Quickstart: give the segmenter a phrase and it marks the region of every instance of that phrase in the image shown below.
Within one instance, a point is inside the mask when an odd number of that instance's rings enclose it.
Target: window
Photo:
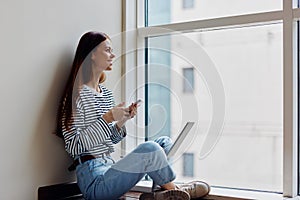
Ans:
[[[192,68],[183,68],[183,92],[186,93],[193,93],[194,89],[194,69]]]
[[[193,177],[194,175],[194,154],[192,153],[184,153],[183,156],[183,176],[189,177]]]
[[[250,1],[242,6],[237,2],[229,2],[200,1],[195,4],[193,9],[183,11],[181,0],[167,1],[150,0],[145,2],[146,6],[145,17],[138,16],[137,19],[145,18],[145,26],[138,22],[138,47],[144,54],[137,52],[137,64],[146,68],[137,68],[137,87],[146,89],[138,92],[138,96],[145,97],[145,112],[143,118],[145,122],[145,132],[153,138],[163,135],[175,137],[185,121],[198,121],[197,128],[191,131],[191,138],[188,143],[184,144],[185,149],[181,156],[174,164],[175,171],[184,172],[185,168],[181,162],[186,152],[194,153],[194,179],[203,178],[215,186],[221,186],[225,188],[240,188],[283,193],[284,196],[294,196],[298,194],[297,190],[300,186],[296,179],[300,175],[297,167],[298,153],[296,116],[298,97],[297,89],[298,75],[296,68],[299,53],[294,47],[298,40],[299,36],[296,30],[294,20],[300,18],[300,10],[296,4],[296,0],[274,0]],[[193,92],[185,96],[182,88],[184,73],[182,67],[193,66]],[[191,177],[182,174],[178,178],[185,181]],[[226,172],[222,180],[218,175],[225,170]],[[212,134],[206,134],[212,130],[218,133],[216,137]],[[140,6],[138,10],[142,10],[145,6]],[[182,12],[191,12],[188,16]],[[220,170],[217,166],[226,166]]]
[[[264,12],[277,10],[282,9],[282,0],[253,0],[249,1],[229,0],[224,1],[204,0],[199,1],[191,0],[168,0],[164,1],[158,0],[148,0],[148,18],[149,26],[167,24],[172,23],[185,22],[203,19],[207,19],[223,17],[246,14],[250,14],[260,12]],[[162,18],[164,20],[158,20]]]
[[[151,46],[149,51],[148,70],[148,85],[147,83],[148,91],[148,108],[149,112],[148,119],[148,138],[151,140],[163,135],[170,136],[171,122],[170,114],[171,110],[170,100],[173,93],[170,89],[171,87],[171,62],[169,53],[163,50],[169,48],[170,44],[170,37],[165,36],[154,39],[149,39],[149,47]]]
[[[194,0],[182,0],[182,8],[185,9],[189,9],[194,8]]]
[[[282,24],[275,24],[241,28],[177,34],[165,36],[150,37],[148,41],[149,57],[149,68],[148,72],[149,80],[149,107],[151,119],[155,118],[155,122],[151,120],[149,133],[157,135],[167,135],[175,138],[182,124],[188,119],[197,122],[200,128],[192,129],[192,136],[183,146],[187,146],[186,151],[193,152],[197,157],[194,162],[195,173],[193,178],[201,180],[206,180],[213,185],[225,187],[240,188],[282,192],[282,184],[283,118],[282,110],[283,106],[282,53]],[[206,134],[214,134],[208,130],[213,114],[213,104],[217,104],[226,101],[226,116],[223,129],[217,145],[210,154],[201,158],[200,151]],[[214,68],[220,75],[227,99],[216,99],[210,94],[210,90],[217,81],[204,72]],[[173,164],[176,169],[183,172],[191,166],[180,168],[181,164],[179,161]],[[188,180],[184,173],[181,177],[178,173],[177,180]],[[192,68],[181,68],[189,64],[196,67]],[[180,83],[184,83],[184,89],[182,92]],[[185,95],[188,91],[191,95]],[[196,82],[197,88],[193,87]],[[186,155],[182,154],[184,160]],[[235,160],[239,160],[238,165]]]

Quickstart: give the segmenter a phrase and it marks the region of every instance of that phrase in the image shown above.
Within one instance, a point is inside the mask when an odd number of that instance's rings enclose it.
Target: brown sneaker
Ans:
[[[184,184],[177,185],[177,188],[180,190],[187,192],[190,196],[190,198],[200,198],[205,196],[209,194],[210,190],[210,186],[206,183],[201,181],[192,181],[192,182]]]
[[[186,192],[182,190],[162,190],[164,191],[160,191],[151,193],[144,193],[138,198],[141,200],[190,200],[190,195]]]

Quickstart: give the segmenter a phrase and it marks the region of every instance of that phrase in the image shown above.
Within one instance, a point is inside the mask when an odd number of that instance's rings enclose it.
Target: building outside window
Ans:
[[[186,93],[193,93],[194,89],[194,69],[192,68],[183,68],[183,92]]]
[[[194,177],[201,180],[206,180],[214,185],[236,188],[244,188],[282,192],[282,152],[283,148],[282,93],[283,84],[282,79],[282,24],[276,24],[235,29],[231,29],[202,32],[185,33],[181,35],[174,35],[149,38],[149,92],[149,104],[165,108],[159,110],[155,107],[149,108],[152,117],[156,113],[156,129],[149,132],[161,132],[157,135],[168,133],[174,140],[183,123],[187,120],[197,122],[197,127],[191,130],[191,140],[181,145],[188,147],[186,150],[197,155],[194,163],[195,171]],[[200,156],[201,145],[209,132],[209,128],[213,114],[213,101],[226,101],[226,117],[224,121],[224,126],[219,139],[211,153],[204,157]],[[222,79],[226,99],[213,99],[209,90],[210,84],[216,84],[202,73],[205,68],[214,68],[218,71]],[[183,57],[193,54],[200,63],[192,63],[196,68],[180,68],[194,61]],[[160,59],[161,64],[157,66],[157,55],[163,54],[156,52],[164,48],[165,59]],[[182,171],[180,161],[173,164],[177,171]],[[200,34],[205,46],[192,41],[198,39]],[[162,44],[168,37],[170,44],[167,49]],[[177,179],[188,181],[188,177],[177,175]],[[164,67],[162,61],[166,59],[170,60],[169,65]],[[164,127],[163,121],[168,121],[168,129]],[[202,48],[207,54],[198,53]],[[268,38],[272,31],[272,39]],[[154,89],[160,95],[155,95]],[[195,167],[201,165],[201,170]],[[182,91],[182,82],[185,86]],[[192,87],[197,84],[197,89]],[[178,56],[178,50],[182,56]],[[158,83],[157,77],[161,77]],[[155,126],[151,123],[150,128]],[[211,63],[204,60],[209,59]],[[191,50],[198,47],[199,49]]]

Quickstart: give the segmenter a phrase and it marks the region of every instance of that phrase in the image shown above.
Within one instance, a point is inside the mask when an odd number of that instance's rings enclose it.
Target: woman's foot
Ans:
[[[138,198],[141,200],[190,200],[190,195],[186,192],[182,190],[162,190],[164,191],[159,191],[151,193],[144,193]]]
[[[193,182],[188,182],[190,183],[176,185],[177,189],[187,192],[190,196],[190,198],[200,198],[205,196],[209,194],[210,190],[210,186],[206,183],[202,181],[191,181]]]

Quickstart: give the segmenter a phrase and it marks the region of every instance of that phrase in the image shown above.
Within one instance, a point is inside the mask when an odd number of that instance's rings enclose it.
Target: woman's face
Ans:
[[[91,60],[92,58],[93,67],[97,72],[101,72],[105,70],[111,70],[112,68],[111,69],[113,59],[115,56],[112,52],[112,45],[110,40],[106,39],[106,40],[102,42],[96,47],[92,53]]]

